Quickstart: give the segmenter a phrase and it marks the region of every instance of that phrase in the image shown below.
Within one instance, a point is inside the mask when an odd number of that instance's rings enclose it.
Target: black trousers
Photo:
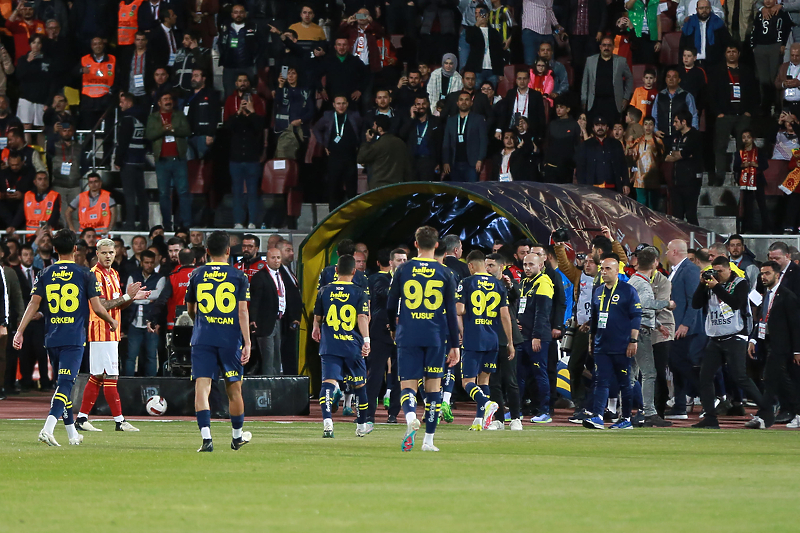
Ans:
[[[570,34],[569,39],[574,77],[572,86],[581,88],[582,77],[587,57],[599,53],[599,44],[595,38],[595,35],[576,35]]]
[[[333,154],[328,159],[327,170],[329,209],[332,211],[347,200],[354,198],[357,194],[357,186],[358,182],[357,173],[357,164],[356,159]]]
[[[747,341],[736,337],[725,340],[709,339],[704,352],[699,378],[700,396],[706,418],[716,420],[715,403],[716,396],[714,382],[715,377],[723,364],[727,364],[730,374],[737,386],[743,390],[748,398],[760,406],[759,413],[769,426],[772,422],[772,404],[766,405],[760,392],[754,383],[748,376],[746,371]]]
[[[767,234],[772,232],[772,227],[770,221],[769,213],[767,209],[765,197],[765,191],[766,183],[758,183],[756,190],[740,191],[741,197],[740,202],[744,205],[741,211],[742,215],[738,218],[739,230],[743,233],[755,233],[754,217],[754,208],[757,204],[761,220],[761,233]]]
[[[675,407],[680,410],[686,410],[686,394],[694,394],[699,389],[698,380],[699,361],[695,360],[692,351],[692,347],[696,342],[697,335],[689,335],[671,342],[671,346],[669,354],[669,365],[674,377],[674,385]]]
[[[440,174],[435,173],[435,169],[437,165],[436,161],[430,156],[424,157],[416,157],[412,160],[412,164],[414,172],[414,181],[440,181]]]
[[[670,192],[670,198],[672,210],[671,214],[680,220],[684,219],[691,224],[698,225],[698,216],[697,209],[701,185],[701,180],[697,180],[697,184],[688,186],[674,186]]]
[[[508,360],[507,346],[500,346],[498,350],[496,372],[490,375],[490,396],[492,400],[498,404],[499,418],[502,422],[505,411],[504,390],[508,401],[509,414],[512,420],[520,418],[520,398],[516,372],[517,366],[517,360]]]
[[[673,341],[666,341],[653,345],[654,360],[656,369],[656,383],[654,399],[656,411],[660,417],[664,417],[667,402],[669,398],[669,394],[667,378],[667,368],[669,364],[669,359],[670,349]]]
[[[764,380],[765,388],[763,397],[765,404],[772,404],[776,396],[780,398],[781,404],[781,410],[796,414],[800,413],[800,393],[795,382],[793,382],[790,372],[796,366],[793,361],[793,354],[783,351],[777,352],[773,350],[768,338],[766,341],[760,341],[762,351],[766,346],[766,356],[764,372]],[[773,413],[770,408],[769,413]],[[760,412],[759,416],[763,417]]]
[[[558,397],[557,390],[557,382],[559,354],[559,349],[557,339],[552,339],[549,345],[548,352],[548,377],[550,388],[550,413],[554,413],[554,406]]]
[[[291,376],[298,375],[297,348],[297,329],[291,329],[291,322],[285,318],[281,320],[281,362],[283,370],[283,374]]]
[[[583,375],[583,372],[586,367],[588,356],[588,351],[589,333],[576,330],[573,340],[573,344],[568,367],[570,377],[571,399],[577,409],[586,408],[585,402],[586,392]]]
[[[655,43],[649,34],[643,34],[642,37],[634,37],[632,45],[632,58],[634,64],[641,64],[654,66],[658,63],[657,59],[657,55],[654,49]]]
[[[125,164],[121,169],[120,175],[122,183],[125,202],[125,227],[129,229],[133,229],[138,221],[141,229],[149,228],[149,203],[144,178],[144,165]]]
[[[543,183],[566,184],[570,184],[573,182],[574,170],[574,166],[571,161],[567,162],[562,162],[557,165],[545,163],[542,168],[542,176],[541,180]]]
[[[389,415],[398,416],[400,405],[400,385],[396,368],[396,347],[388,343],[377,341],[371,346],[368,361],[368,369],[366,386],[369,403],[368,419],[374,422],[379,396],[386,376],[387,387],[391,387],[391,394]],[[392,359],[392,373],[387,372],[387,362]]]

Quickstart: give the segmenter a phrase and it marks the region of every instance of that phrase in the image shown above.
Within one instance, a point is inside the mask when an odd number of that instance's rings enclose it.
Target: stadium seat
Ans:
[[[189,186],[191,194],[207,194],[212,190],[213,176],[213,161],[200,159],[202,160],[192,160],[187,163]]]
[[[513,89],[515,85],[512,77],[512,80],[504,76],[499,78],[496,94],[504,98],[509,90]]]
[[[491,181],[492,175],[492,159],[490,158],[485,160],[484,160],[479,177],[479,181],[483,182],[486,181]]]
[[[318,158],[324,156],[324,147],[320,144],[318,142],[315,135],[311,134],[309,140],[304,160],[305,164],[312,164],[314,158]]]
[[[668,33],[662,34],[663,39],[662,46],[660,53],[660,61],[662,65],[676,65],[680,63],[680,49],[679,45],[681,34],[680,32],[672,32]]]
[[[634,64],[632,69],[632,73],[634,84],[634,88],[642,87],[643,83],[642,79],[645,71],[648,65],[642,64]]]
[[[263,193],[268,194],[285,194],[292,188],[297,186],[298,182],[298,166],[296,161],[292,160],[279,159],[277,160],[271,160],[266,163],[263,171],[261,188]]]
[[[765,195],[779,196],[784,194],[777,188],[782,184],[788,173],[788,161],[784,160],[778,160],[770,159],[768,168],[765,170],[764,175],[766,182]]]
[[[666,33],[672,32],[675,26],[675,22],[674,19],[663,13],[660,16],[660,20],[662,35]]]
[[[286,202],[286,213],[288,217],[296,217],[300,216],[303,199],[303,195],[301,189],[298,187],[293,187],[288,192]]]

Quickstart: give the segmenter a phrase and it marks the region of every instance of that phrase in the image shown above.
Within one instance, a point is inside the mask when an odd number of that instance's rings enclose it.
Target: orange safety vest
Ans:
[[[138,30],[138,17],[139,9],[144,0],[133,0],[131,4],[127,4],[123,1],[120,2],[118,16],[118,45],[133,45],[135,41],[135,35]]]
[[[82,192],[79,196],[79,224],[82,230],[85,228],[95,228],[97,233],[104,234],[108,232],[110,222],[111,218],[110,203],[111,198],[109,192],[105,190],[101,190],[97,201],[92,207],[90,200],[89,191]]]
[[[96,62],[90,53],[81,59],[81,67],[89,67],[89,72],[82,75],[82,94],[91,98],[99,98],[104,96],[109,93],[114,83],[116,68],[115,70],[116,60],[114,56],[106,54],[105,61],[100,63]]]
[[[45,196],[42,201],[37,201],[35,191],[30,191],[26,192],[24,198],[24,211],[26,223],[26,229],[30,231],[37,231],[41,222],[48,222],[52,215],[55,206],[60,197],[59,193],[51,190]]]

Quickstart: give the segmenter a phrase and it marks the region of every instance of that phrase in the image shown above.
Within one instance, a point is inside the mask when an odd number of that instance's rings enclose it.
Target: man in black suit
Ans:
[[[463,249],[461,239],[456,235],[448,235],[443,238],[442,242],[445,248],[444,251],[445,255],[444,260],[444,264],[454,272],[459,282],[465,278],[471,275],[467,264],[459,260],[463,254]]]
[[[458,99],[459,113],[448,118],[445,128],[442,155],[444,175],[449,175],[450,181],[459,182],[477,182],[487,152],[488,140],[485,118],[481,115],[471,113],[473,102],[471,95],[466,91],[460,91]]]
[[[32,387],[32,376],[34,365],[38,362],[42,388],[49,383],[47,369],[48,362],[47,353],[42,342],[36,342],[44,338],[44,322],[41,313],[37,313],[36,317],[24,332],[25,341],[20,351],[9,349],[8,367],[16,368],[16,358],[19,358],[19,365],[22,376],[21,385],[24,389]],[[41,270],[33,266],[34,254],[31,244],[26,243],[20,246],[20,264],[13,267],[17,275],[26,307],[30,299],[31,290]]]
[[[302,312],[302,298],[298,280],[291,268],[295,258],[292,242],[282,238],[276,246],[281,252],[282,263],[280,273],[286,292],[286,311],[281,320],[281,358],[284,375],[298,375],[297,360],[297,351],[296,340]]]
[[[169,2],[165,0],[150,0],[142,3],[138,16],[138,25],[140,30],[149,33],[158,27],[162,11],[170,7],[178,17],[178,27],[183,27],[183,10],[180,2]]]
[[[465,70],[462,74],[463,91],[470,93],[473,102],[471,112],[482,115],[487,120],[487,128],[493,125],[493,117],[492,104],[486,96],[481,92],[477,86],[477,77],[475,72]],[[445,121],[447,117],[455,115],[459,113],[458,100],[460,95],[457,91],[449,94],[445,100],[441,116]]]
[[[361,118],[355,107],[351,109],[346,95],[339,94],[334,97],[334,110],[324,112],[322,118],[317,122],[312,131],[318,141],[325,149],[327,156],[327,174],[329,209],[332,211],[346,200],[353,198],[357,195],[357,170],[356,161],[361,139]]]
[[[176,30],[177,18],[176,11],[170,6],[165,6],[161,8],[159,16],[159,23],[155,25],[149,33],[148,50],[153,56],[156,67],[173,67],[177,53],[182,44],[182,35]]]
[[[251,297],[250,306],[250,323],[252,334],[256,339],[261,357],[261,375],[280,375],[281,359],[281,326],[279,322],[285,313],[287,303],[285,286],[279,273],[282,261],[281,252],[277,247],[267,250],[267,268],[258,271],[251,279],[250,293]]]
[[[795,415],[786,427],[793,428],[800,428],[800,397],[796,383],[792,381],[791,374],[798,374],[797,370],[800,366],[800,334],[797,330],[797,325],[800,321],[800,303],[794,293],[780,281],[781,266],[776,261],[767,261],[760,267],[760,279],[765,289],[764,297],[759,311],[754,318],[754,326],[749,339],[748,352],[749,358],[755,358],[757,348],[761,359],[765,360],[765,382],[764,399],[770,408],[760,410],[757,416],[744,425],[751,429],[764,429],[772,425],[774,417],[771,405],[776,396],[780,397],[781,407]]]
[[[443,131],[441,118],[430,115],[430,104],[427,94],[423,94],[415,98],[411,111],[411,120],[407,121],[399,135],[406,143],[413,173],[416,181],[439,181],[439,162],[441,158],[441,147]]]
[[[525,67],[517,69],[515,81],[516,88],[509,90],[503,100],[497,104],[495,113],[496,117],[495,132],[496,139],[502,140],[502,129],[513,128],[517,126],[518,117],[522,116],[526,117],[529,125],[528,131],[532,134],[533,142],[540,147],[546,131],[546,120],[543,101],[541,93],[529,88],[530,77],[529,70]]]

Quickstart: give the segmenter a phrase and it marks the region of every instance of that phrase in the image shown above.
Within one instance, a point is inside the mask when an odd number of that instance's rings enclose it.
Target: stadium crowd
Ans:
[[[789,38],[800,36],[794,22],[800,15],[792,5],[738,0],[721,5],[717,0],[521,0],[481,2],[466,0],[303,2],[179,0],[5,0],[0,3],[0,125],[3,174],[8,187],[0,199],[2,223],[7,230],[34,228],[45,219],[66,227],[144,230],[152,224],[144,171],[155,169],[161,220],[165,228],[231,225],[239,229],[293,225],[299,201],[328,203],[332,209],[361,190],[407,180],[437,181],[518,180],[592,185],[627,194],[647,206],[696,223],[700,186],[727,184],[741,188],[739,230],[768,232],[797,231],[797,107],[800,100],[800,42],[791,45],[783,62]],[[80,198],[98,164],[105,187]],[[81,133],[99,126],[107,133],[97,147]],[[210,219],[209,208],[230,205],[228,219]],[[781,195],[779,211],[767,206],[765,193]],[[28,192],[48,207],[26,209]],[[262,202],[261,192],[286,198],[276,204]],[[39,187],[34,183],[38,172],[48,173],[50,183]],[[737,149],[727,152],[731,134]],[[232,204],[221,201],[230,191]]]

